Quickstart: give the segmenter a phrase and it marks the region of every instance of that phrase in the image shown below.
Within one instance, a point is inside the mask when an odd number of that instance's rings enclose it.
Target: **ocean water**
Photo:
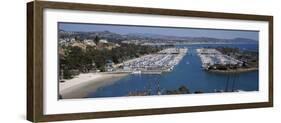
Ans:
[[[150,90],[151,94],[155,95],[159,92],[164,93],[168,90],[174,90],[178,88],[183,85],[187,87],[192,94],[196,91],[200,91],[206,93],[213,93],[219,91],[231,91],[235,90],[244,91],[258,91],[259,89],[258,85],[259,81],[258,76],[258,71],[252,71],[233,74],[218,73],[214,73],[205,71],[201,68],[201,63],[200,59],[196,53],[196,48],[209,47],[225,47],[240,48],[241,50],[245,50],[258,51],[258,44],[204,44],[197,45],[182,45],[176,47],[187,47],[189,50],[187,54],[183,58],[180,63],[176,66],[173,71],[169,72],[159,75],[143,74],[129,75],[115,82],[111,85],[103,87],[100,87],[97,91],[89,93],[88,98],[105,97],[112,97],[127,96],[130,92],[139,91],[143,91]]]

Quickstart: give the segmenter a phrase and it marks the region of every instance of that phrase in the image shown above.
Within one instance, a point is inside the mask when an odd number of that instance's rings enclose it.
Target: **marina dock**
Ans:
[[[160,74],[163,72],[168,72],[173,70],[176,65],[180,62],[187,52],[189,50],[186,48],[168,48],[163,50],[158,52],[158,53],[146,55],[123,63],[123,70],[126,71],[131,71],[133,75],[134,74]]]
[[[206,48],[199,48],[201,49],[196,49],[197,52],[199,57],[200,57],[202,63],[202,67],[205,69],[210,69],[208,68],[214,65],[236,65],[240,66],[244,63],[243,62],[229,56],[223,54],[217,50],[216,49]]]

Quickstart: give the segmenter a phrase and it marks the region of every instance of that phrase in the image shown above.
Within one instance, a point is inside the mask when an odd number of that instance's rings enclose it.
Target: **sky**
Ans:
[[[60,22],[59,24],[59,28],[60,30],[71,31],[86,32],[97,31],[108,31],[119,34],[139,33],[150,34],[156,34],[170,36],[191,37],[207,37],[214,38],[227,39],[242,38],[246,38],[256,40],[258,41],[258,37],[259,32],[257,31],[237,30],[224,30],[212,29],[192,28],[184,28],[168,27],[170,28],[164,27],[138,26],[118,25],[98,24],[94,24],[74,23],[64,23]]]

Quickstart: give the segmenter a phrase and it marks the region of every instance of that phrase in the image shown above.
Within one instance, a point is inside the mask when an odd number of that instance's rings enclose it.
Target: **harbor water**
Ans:
[[[191,93],[198,91],[205,93],[212,93],[224,91],[232,92],[243,91],[258,91],[259,89],[258,82],[259,84],[258,71],[253,71],[237,73],[220,73],[208,72],[201,68],[201,64],[202,65],[199,57],[196,53],[196,48],[211,47],[225,47],[238,48],[244,50],[258,51],[258,44],[199,44],[195,45],[181,45],[176,47],[184,47],[188,48],[188,52],[183,58],[178,65],[176,65],[173,71],[165,73],[159,74],[131,74],[117,81],[110,85],[103,87],[101,87],[96,91],[89,93],[88,98],[103,97],[112,97],[127,96],[131,92],[141,92],[149,90],[151,95],[157,95],[160,91],[163,95],[168,90],[175,90],[182,86],[187,87]]]

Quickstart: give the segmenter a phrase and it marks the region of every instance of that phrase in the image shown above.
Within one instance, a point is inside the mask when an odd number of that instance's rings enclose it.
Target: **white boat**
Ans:
[[[134,71],[130,74],[141,74],[141,71]]]

